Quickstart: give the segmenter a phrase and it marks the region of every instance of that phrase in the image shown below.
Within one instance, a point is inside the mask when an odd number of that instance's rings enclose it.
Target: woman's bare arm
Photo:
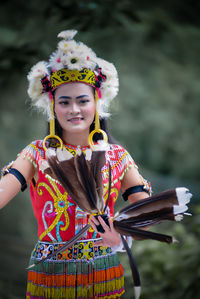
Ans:
[[[0,209],[2,208],[9,202],[14,198],[21,189],[21,184],[17,178],[13,175],[9,173],[8,172],[0,181]],[[35,169],[33,165],[28,159],[24,159],[21,154],[13,163],[12,167],[16,169],[21,172],[21,173],[24,177],[26,181],[26,182],[30,181],[33,177],[35,173]]]
[[[122,182],[121,186],[122,192],[125,192],[128,188],[139,185],[143,185],[143,180],[136,167],[133,167],[127,171],[122,181]],[[139,200],[149,197],[148,193],[144,192],[140,192],[136,193],[129,195],[128,199],[130,203],[133,203]]]

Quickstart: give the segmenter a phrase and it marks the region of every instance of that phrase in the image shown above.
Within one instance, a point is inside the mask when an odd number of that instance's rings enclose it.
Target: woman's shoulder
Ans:
[[[116,161],[118,164],[120,161],[124,161],[128,159],[127,158],[131,159],[132,161],[132,159],[129,153],[122,145],[118,144],[110,144],[110,148],[107,152],[107,157],[108,155],[109,160],[114,161]]]
[[[44,151],[43,142],[43,140],[41,139],[37,140],[34,140],[29,143],[25,148],[24,150],[29,149],[33,148],[31,149],[39,151]]]
[[[115,152],[117,154],[128,154],[128,152],[125,148],[125,147],[119,144],[110,144],[110,152]]]
[[[30,142],[31,143],[26,146],[28,146],[39,149],[43,149],[43,139],[37,139],[39,140],[34,140]]]
[[[22,155],[23,158],[27,158],[34,161],[38,161],[37,160],[42,158],[43,160],[45,157],[45,151],[43,145],[43,140],[34,140],[26,146],[21,152],[20,155]]]
[[[110,144],[110,149],[107,151],[106,156],[108,162],[109,160],[113,172],[114,173],[112,174],[120,178],[118,179],[121,180],[128,169],[132,167],[132,166],[136,166],[135,162],[134,161],[128,152],[122,145],[118,144]]]
[[[111,149],[124,149],[124,147],[122,145],[118,144],[109,144]]]

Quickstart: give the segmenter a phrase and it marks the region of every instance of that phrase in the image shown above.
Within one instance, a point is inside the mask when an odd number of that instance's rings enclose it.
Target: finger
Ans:
[[[96,241],[94,244],[95,247],[100,246],[104,246],[104,245],[103,241]]]
[[[115,230],[113,223],[114,222],[110,219],[112,218],[110,218],[108,219],[111,231]]]
[[[110,230],[109,226],[105,223],[101,216],[98,216],[98,219],[103,228],[104,228],[105,232],[111,231]]]
[[[92,220],[95,225],[99,225],[99,222],[92,214],[90,218]]]
[[[94,230],[97,232],[98,232],[97,229],[96,225],[94,224],[92,220],[91,219],[89,223],[93,229]]]

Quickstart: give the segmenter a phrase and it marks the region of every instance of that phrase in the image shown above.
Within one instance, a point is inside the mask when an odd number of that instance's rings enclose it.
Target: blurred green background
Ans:
[[[185,217],[181,223],[164,223],[152,229],[172,235],[180,242],[173,245],[160,244],[152,241],[134,241],[132,249],[140,272],[142,283],[142,292],[141,299],[158,299],[173,298],[195,299],[200,298],[199,282],[200,276],[200,256],[199,252],[200,220],[200,188],[199,184],[200,176],[199,150],[200,146],[200,22],[199,14],[200,10],[199,1],[173,0],[164,1],[152,0],[147,1],[117,0],[66,0],[38,1],[10,0],[1,4],[0,15],[0,84],[1,88],[0,109],[0,163],[1,167],[16,158],[17,153],[33,140],[42,138],[46,132],[46,123],[44,117],[31,109],[30,102],[27,93],[27,74],[34,63],[40,60],[47,60],[50,54],[56,49],[58,32],[68,29],[77,29],[80,33],[75,37],[89,46],[101,57],[114,63],[119,72],[120,92],[112,106],[110,125],[112,133],[117,140],[128,149],[139,167],[141,174],[152,182],[154,193],[179,186],[188,187],[194,195],[189,209],[193,217]],[[30,253],[37,238],[37,229],[28,192],[21,193],[0,212],[0,299],[14,299],[25,298],[26,278],[26,269]],[[134,298],[132,280],[127,258],[125,254],[120,254],[120,259],[124,265],[126,276],[126,293],[122,298]],[[124,204],[120,197],[116,209]]]

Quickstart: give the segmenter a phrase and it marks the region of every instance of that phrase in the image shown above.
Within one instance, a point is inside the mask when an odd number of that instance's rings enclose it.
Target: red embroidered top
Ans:
[[[35,184],[33,179],[30,183],[30,194],[34,212],[38,225],[38,236],[39,240],[50,242],[61,242],[70,240],[88,221],[88,215],[79,208],[67,193],[62,186],[49,176],[46,176],[43,171],[46,165],[45,151],[42,144],[43,140],[38,140],[33,142],[25,148],[23,152],[24,158],[28,158],[34,165],[37,169],[38,173],[38,180]],[[106,162],[102,170],[104,189],[104,200],[107,201],[108,191],[108,159],[110,159],[112,175],[111,194],[108,207],[108,212],[112,218],[114,211],[114,205],[117,199],[123,177],[127,170],[133,165],[137,167],[128,152],[121,145],[110,145],[110,149],[106,154]],[[83,238],[96,238],[96,232],[91,228]],[[78,147],[65,144],[66,149],[75,155]],[[83,153],[88,147],[81,147]]]

